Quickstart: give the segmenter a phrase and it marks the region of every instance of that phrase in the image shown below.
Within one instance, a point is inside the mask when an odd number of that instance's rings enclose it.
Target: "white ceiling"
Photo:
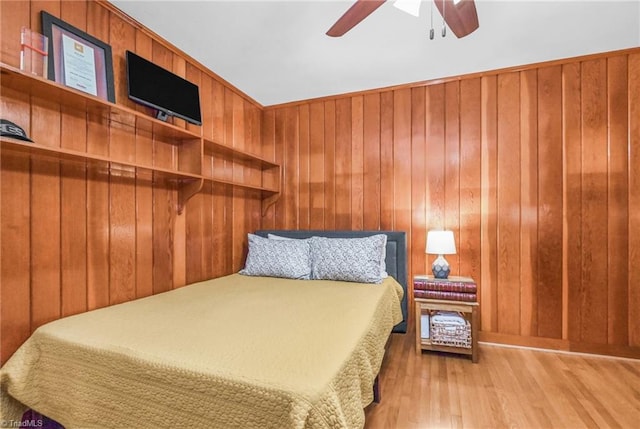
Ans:
[[[434,6],[435,40],[429,40],[428,33],[432,2],[423,0],[419,19],[400,11],[389,1],[340,39],[332,38],[324,34],[354,1],[211,1],[110,0],[114,5],[200,62],[264,106],[349,92],[383,87],[607,51],[640,46],[640,0],[612,1],[512,1],[476,0],[480,28],[469,36],[458,40],[450,30],[445,38],[440,37],[442,19]]]

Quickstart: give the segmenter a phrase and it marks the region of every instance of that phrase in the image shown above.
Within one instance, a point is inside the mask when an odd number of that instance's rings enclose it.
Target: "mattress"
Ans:
[[[391,276],[380,285],[327,281],[305,281],[235,275],[191,285],[172,291],[54,321],[37,329],[0,371],[3,394],[3,414],[27,406],[61,423],[67,428],[151,428],[172,427],[245,428],[351,428],[364,426],[364,407],[372,401],[372,384],[381,366],[385,344],[393,326],[402,320],[401,308],[402,288]]]

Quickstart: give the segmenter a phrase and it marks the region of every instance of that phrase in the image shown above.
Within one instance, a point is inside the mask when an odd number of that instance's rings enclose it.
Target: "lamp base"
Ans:
[[[432,272],[435,278],[442,279],[447,279],[449,275],[450,271],[450,267],[443,255],[439,255],[435,260],[432,265]]]

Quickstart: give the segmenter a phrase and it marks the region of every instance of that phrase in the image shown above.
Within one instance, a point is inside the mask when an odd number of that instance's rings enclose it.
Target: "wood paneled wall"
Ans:
[[[177,192],[175,184],[166,183],[147,172],[124,171],[110,172],[84,165],[11,155],[3,153],[0,177],[1,227],[0,297],[1,301],[1,362],[5,361],[36,327],[57,318],[169,290],[187,283],[228,274],[240,268],[246,251],[245,233],[260,228],[260,195],[220,185],[205,184],[204,191],[192,198],[181,215],[176,214]],[[200,85],[203,116],[202,135],[260,155],[261,107],[157,36],[133,22],[108,4],[91,1],[1,1],[0,5],[1,29],[1,61],[19,68],[20,28],[24,26],[37,30],[41,28],[40,11],[44,10],[112,45],[117,103],[141,109],[127,98],[124,53],[129,49]],[[177,162],[177,146],[126,124],[105,121],[86,112],[63,107],[54,100],[26,96],[14,91],[2,91],[0,116],[21,125],[32,139],[39,143],[107,155],[117,159],[174,169]],[[205,169],[215,169],[230,177],[257,173],[211,158]],[[175,125],[194,127],[175,119]]]
[[[473,276],[480,284],[482,340],[542,347],[640,357],[640,144],[640,49],[527,67],[381,91],[373,91],[268,108],[263,112],[263,148],[284,165],[284,195],[268,213],[263,225],[270,228],[365,229],[402,230],[409,234],[410,274],[429,273],[432,256],[425,255],[426,231],[443,228],[454,230],[459,254],[448,257],[454,274]]]

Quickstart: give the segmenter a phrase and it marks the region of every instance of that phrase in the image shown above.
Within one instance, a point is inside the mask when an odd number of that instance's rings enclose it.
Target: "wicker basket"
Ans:
[[[466,348],[471,348],[472,344],[471,339],[471,328],[470,324],[460,313],[442,312],[436,312],[431,318],[430,335],[432,344],[437,345]]]

